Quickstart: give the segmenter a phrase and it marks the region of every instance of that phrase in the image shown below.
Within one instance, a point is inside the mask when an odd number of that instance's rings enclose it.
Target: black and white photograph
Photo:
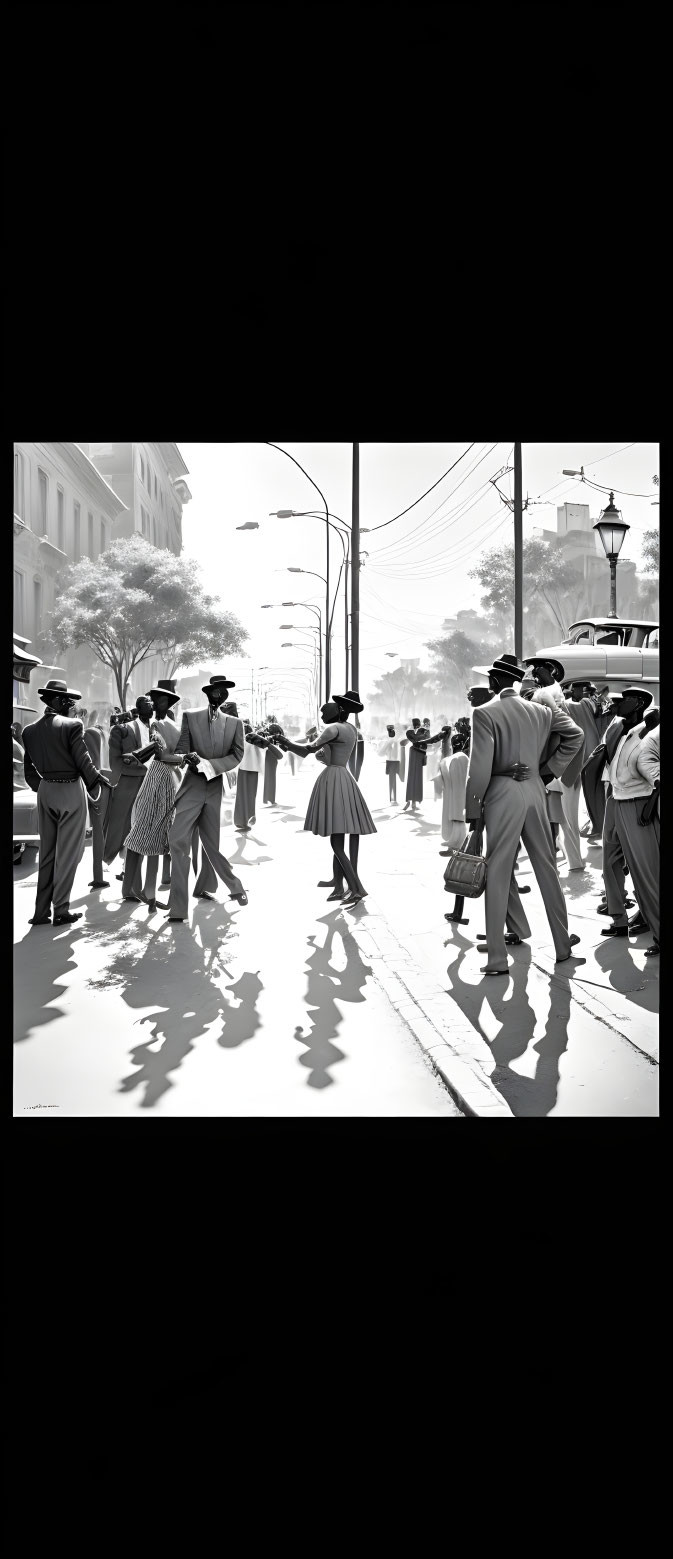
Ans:
[[[14,1117],[25,1119],[365,1118],[506,1119],[658,1117],[659,839],[659,444],[619,442],[305,442],[301,441],[14,443],[13,632]]]

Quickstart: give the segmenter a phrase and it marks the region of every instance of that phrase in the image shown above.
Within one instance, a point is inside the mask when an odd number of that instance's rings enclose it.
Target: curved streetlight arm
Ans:
[[[317,485],[298,461],[283,448],[270,441],[264,441],[268,447],[272,447],[286,456],[300,469],[320,496],[325,511],[326,539],[326,617],[329,617],[329,511],[327,501],[324,495]],[[330,692],[330,646],[329,633],[327,631],[325,649],[325,693],[328,700]]]

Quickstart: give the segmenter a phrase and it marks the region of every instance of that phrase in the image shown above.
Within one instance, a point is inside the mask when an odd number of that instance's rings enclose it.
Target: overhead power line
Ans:
[[[457,465],[470,451],[474,446],[474,441],[458,458],[448,470],[442,474],[432,486],[404,510],[389,520],[379,525],[369,528],[373,531],[383,528],[401,517],[408,512],[414,507],[438,485]]]
[[[441,532],[446,525],[455,523],[462,516],[461,512],[466,504],[470,505],[472,499],[477,497],[488,487],[488,481],[483,482],[476,492],[468,495],[460,501],[455,509],[439,514],[443,507],[469,478],[477,468],[493,451],[498,445],[494,445],[483,452],[449,494],[445,495],[438,506],[417,525],[413,527],[401,537],[389,544],[384,544],[373,556],[382,557],[386,554],[400,556],[410,548],[419,544],[412,539],[438,514],[439,522],[426,531],[423,541],[432,539]]]

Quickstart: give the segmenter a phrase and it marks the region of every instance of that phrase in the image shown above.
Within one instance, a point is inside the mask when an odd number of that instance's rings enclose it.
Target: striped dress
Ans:
[[[181,769],[163,763],[158,759],[151,759],[134,803],[131,818],[131,829],[124,842],[125,846],[142,855],[163,855],[168,850],[168,833],[175,815],[175,798],[182,779]],[[153,721],[150,726],[150,739],[156,739],[165,751],[174,752],[180,736],[180,728],[172,721],[167,720]]]

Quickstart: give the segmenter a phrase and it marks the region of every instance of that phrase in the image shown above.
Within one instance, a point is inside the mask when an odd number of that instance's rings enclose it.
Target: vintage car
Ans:
[[[602,617],[587,617],[572,624],[565,639],[559,643],[544,646],[535,653],[537,657],[548,656],[559,661],[564,667],[564,681],[588,679],[599,688],[607,687],[610,692],[618,692],[630,684],[643,682],[658,702],[659,686],[659,625],[651,621]],[[528,665],[536,657],[528,656],[523,658]]]
[[[37,849],[39,845],[39,834],[37,808],[37,794],[23,783],[17,783],[17,777],[15,772],[13,798],[13,860],[16,865],[25,854],[26,849]]]

